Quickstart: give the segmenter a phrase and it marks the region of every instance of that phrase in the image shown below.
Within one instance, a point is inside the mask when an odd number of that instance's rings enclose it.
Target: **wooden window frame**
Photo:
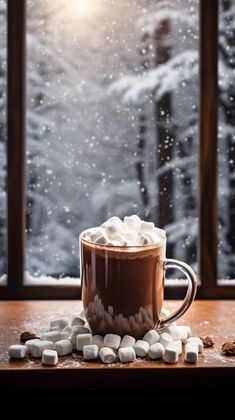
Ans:
[[[24,285],[25,241],[25,227],[26,211],[25,184],[26,164],[25,160],[26,138],[25,124],[26,116],[26,0],[7,0],[7,79],[8,87],[7,126],[8,138],[7,142],[8,198],[8,225],[7,286],[0,286],[0,299],[78,299],[80,295],[80,285],[55,280],[54,286],[45,283],[34,285]],[[198,254],[201,284],[198,289],[197,297],[202,298],[219,298],[228,299],[235,298],[235,285],[219,286],[217,282],[217,149],[218,68],[218,0],[201,0],[199,9],[200,23],[200,61],[199,65],[200,79],[200,104],[199,127],[200,131],[199,162],[199,240]],[[175,298],[182,297],[185,286],[171,284],[166,285],[166,298]]]

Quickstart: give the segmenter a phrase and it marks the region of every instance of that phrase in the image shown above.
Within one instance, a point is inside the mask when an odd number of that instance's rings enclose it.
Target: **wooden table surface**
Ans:
[[[235,341],[235,301],[195,301],[190,309],[177,324],[185,324],[191,327],[193,335],[198,336],[210,335],[214,340],[215,344],[213,348],[207,348],[199,358],[197,365],[185,364],[181,355],[178,364],[168,365],[161,360],[155,361],[140,359],[131,364],[123,364],[117,363],[109,365],[104,365],[99,362],[93,362],[87,363],[82,360],[79,354],[74,352],[72,356],[59,358],[59,364],[55,367],[46,367],[42,365],[40,360],[29,358],[22,360],[8,360],[8,346],[19,342],[20,333],[24,331],[30,331],[40,335],[44,331],[48,330],[49,321],[58,316],[70,316],[81,308],[81,301],[1,301],[0,306],[0,388],[9,389],[25,388],[36,389],[56,389],[61,390],[65,389],[108,388],[157,388],[161,389],[170,388],[183,388],[188,389],[203,386],[210,388],[235,385],[235,356],[226,356],[221,353],[221,345],[227,341]],[[180,302],[168,301],[163,306],[171,310],[175,309]]]

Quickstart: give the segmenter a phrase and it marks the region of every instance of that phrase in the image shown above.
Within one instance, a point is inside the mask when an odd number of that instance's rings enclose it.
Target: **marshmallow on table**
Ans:
[[[92,335],[90,334],[78,334],[76,338],[76,348],[78,351],[82,351],[84,346],[92,344]]]
[[[149,357],[153,360],[159,359],[160,358],[164,355],[165,351],[165,350],[162,344],[160,343],[154,343],[156,344],[152,344],[149,349]]]
[[[164,332],[165,333],[161,333],[160,336],[160,343],[165,347],[173,341],[173,340],[172,336],[168,333]]]
[[[189,327],[185,326],[175,326],[170,325],[170,326],[166,328],[166,332],[170,334],[172,336],[173,340],[180,340],[184,343],[186,343],[187,340],[191,333],[191,331]]]
[[[9,348],[8,353],[11,358],[22,359],[27,355],[27,347],[25,345],[21,345],[15,344],[17,345],[11,345]]]
[[[110,347],[116,350],[119,348],[121,340],[121,337],[119,335],[113,334],[106,334],[104,338],[104,346],[106,347]]]
[[[29,339],[31,340],[27,340],[25,343],[26,349],[27,347],[27,351],[30,355],[31,353],[31,348],[33,344],[34,346],[34,343],[37,343],[42,341],[39,339]]]
[[[64,356],[72,353],[72,349],[73,350],[71,341],[67,339],[62,339],[55,343],[55,349],[57,352],[59,357],[60,356]]]
[[[106,364],[113,363],[116,359],[116,355],[113,349],[109,347],[102,347],[99,351],[99,356],[102,362]]]
[[[50,331],[57,331],[62,330],[67,326],[69,325],[69,319],[67,318],[59,318],[52,320],[50,323]]]
[[[70,336],[72,332],[73,329],[72,326],[69,326],[65,327],[62,331],[62,333],[65,333],[69,335]]]
[[[58,362],[58,355],[56,351],[55,350],[51,350],[47,349],[48,350],[44,350],[42,354],[42,363],[46,365],[53,366],[57,364]]]
[[[185,356],[184,361],[188,363],[197,363],[198,357],[198,344],[191,343],[187,343],[185,347]]]
[[[190,344],[188,343],[195,345],[199,346],[198,347],[198,350],[200,354],[203,350],[203,344],[202,340],[198,337],[191,337],[187,339],[187,344]]]
[[[160,337],[156,330],[154,329],[153,329],[149,331],[144,335],[143,340],[149,343],[149,345],[155,344],[155,343],[159,342],[160,338]]]
[[[136,341],[135,338],[129,335],[125,335],[122,339],[120,343],[120,348],[131,347],[133,347]]]
[[[164,360],[165,362],[170,364],[177,363],[178,359],[179,350],[176,344],[175,346],[173,341],[172,343],[168,344],[165,349]]]
[[[99,335],[95,335],[93,336],[92,337],[92,343],[93,345],[97,345],[99,349],[103,347],[104,345],[104,340],[103,336]]]
[[[91,345],[85,345],[82,350],[83,352],[83,358],[86,360],[93,360],[98,358],[99,350],[99,349],[98,345],[94,344],[89,344]]]
[[[124,363],[133,362],[135,359],[135,352],[133,348],[134,347],[122,347],[124,348],[119,348],[118,352],[118,356],[121,362]]]
[[[137,340],[134,346],[134,349],[137,356],[142,357],[146,357],[148,354],[149,349],[149,345],[146,341],[142,340]]]
[[[72,318],[71,326],[75,326],[76,325],[80,326],[84,326],[84,325],[86,321],[84,318],[85,317],[82,317],[80,313],[79,314],[73,315]]]
[[[58,329],[58,331],[51,331],[43,333],[41,337],[42,340],[51,341],[54,343],[60,340],[61,338],[61,333]]]
[[[41,358],[44,350],[53,350],[54,348],[54,343],[51,341],[39,341],[38,343],[36,342],[31,344],[29,351],[30,355],[34,358]]]

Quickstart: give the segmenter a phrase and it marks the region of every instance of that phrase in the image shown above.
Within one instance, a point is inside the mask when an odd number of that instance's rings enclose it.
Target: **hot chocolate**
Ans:
[[[99,227],[89,229],[80,235],[81,266],[82,298],[87,319],[94,334],[100,334],[115,333],[121,336],[128,334],[141,339],[147,331],[153,328],[163,327],[180,317],[189,307],[195,295],[196,289],[196,278],[191,268],[186,264],[182,262],[165,258],[166,239],[165,231],[155,227],[153,223],[142,221],[138,216],[134,215],[129,217],[125,217],[123,221],[117,217],[113,217]],[[176,312],[160,321],[160,313],[162,308],[164,289],[164,276],[167,268],[178,268],[188,277],[189,285],[187,293],[182,305]]]
[[[165,256],[165,241],[157,247],[152,245],[135,247],[106,247],[90,243],[85,240],[81,239],[82,283],[82,298],[87,318],[93,332],[97,334],[114,333],[121,335],[127,334],[132,335],[137,338],[141,338],[145,332],[154,327],[158,322],[163,300],[164,280],[164,273],[163,264]]]

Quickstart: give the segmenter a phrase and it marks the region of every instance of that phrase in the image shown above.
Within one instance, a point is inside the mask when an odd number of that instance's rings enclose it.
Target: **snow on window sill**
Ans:
[[[24,282],[24,286],[60,286],[80,286],[81,284],[80,278],[77,278],[65,277],[61,279],[56,278],[44,275],[43,275],[39,277],[35,277],[31,276],[27,271],[25,274]]]

